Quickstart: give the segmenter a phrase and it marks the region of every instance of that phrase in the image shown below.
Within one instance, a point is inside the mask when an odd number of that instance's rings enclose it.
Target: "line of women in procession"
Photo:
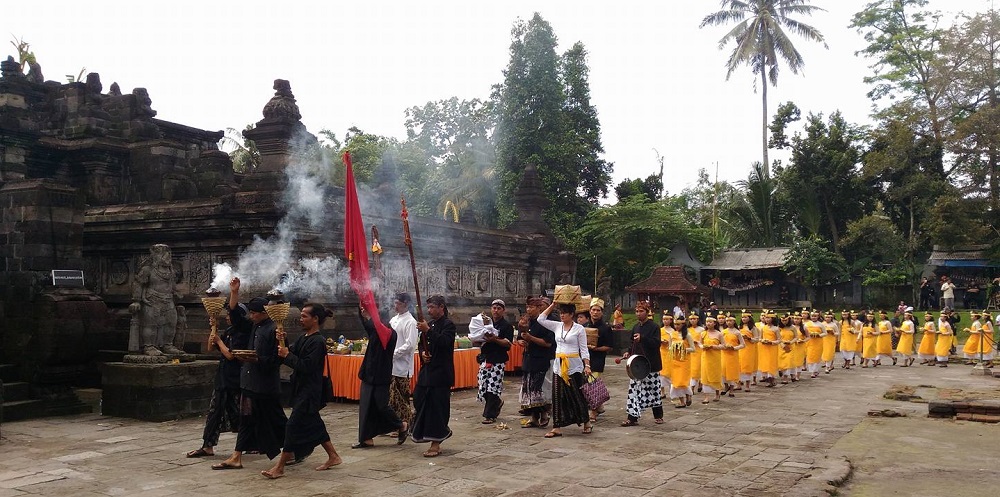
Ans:
[[[691,406],[693,393],[704,392],[703,404],[720,400],[723,395],[733,397],[736,390],[749,391],[760,382],[766,387],[800,381],[803,371],[815,379],[821,372],[828,374],[834,370],[839,356],[841,369],[851,369],[860,360],[862,368],[877,367],[887,361],[907,367],[920,360],[921,364],[947,367],[950,354],[957,345],[956,333],[947,310],[937,319],[930,313],[925,313],[919,345],[915,339],[919,327],[914,321],[912,308],[907,308],[900,326],[894,326],[885,312],[864,312],[843,311],[838,320],[832,311],[777,314],[773,311],[762,311],[759,322],[755,322],[751,313],[743,311],[739,317],[727,314],[707,317],[702,325],[697,315],[676,318],[667,311],[662,318],[660,354],[662,393],[673,401],[676,408]],[[987,312],[972,314],[973,322],[968,329],[969,338],[961,351],[970,364],[980,361],[991,363],[995,353],[992,319]]]

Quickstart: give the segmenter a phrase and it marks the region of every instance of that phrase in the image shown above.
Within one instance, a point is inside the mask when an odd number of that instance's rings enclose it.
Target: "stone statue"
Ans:
[[[37,62],[28,60],[28,64],[29,70],[27,74],[27,78],[30,82],[39,84],[44,83],[44,77],[40,66]]]
[[[130,340],[129,351],[138,351],[147,356],[175,355],[185,353],[173,344],[178,322],[178,315],[175,305],[175,273],[169,246],[157,243],[150,248],[150,261],[138,271],[133,292],[133,301],[128,309],[133,315],[133,320],[138,322],[137,344]]]

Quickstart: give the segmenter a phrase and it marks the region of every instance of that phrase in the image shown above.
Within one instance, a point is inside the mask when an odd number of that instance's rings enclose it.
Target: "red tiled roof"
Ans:
[[[687,278],[682,266],[661,266],[654,269],[650,277],[626,288],[627,291],[632,293],[677,295],[703,292],[707,293],[711,290],[706,286],[691,282]]]

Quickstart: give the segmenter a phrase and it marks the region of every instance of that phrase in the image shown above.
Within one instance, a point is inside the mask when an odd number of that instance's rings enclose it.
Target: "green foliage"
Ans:
[[[907,242],[898,229],[887,216],[879,214],[870,214],[848,223],[845,234],[839,241],[841,251],[847,261],[851,264],[852,272],[856,273],[866,268],[890,266],[894,267],[903,262],[899,256],[905,253],[907,248]]]
[[[802,238],[795,241],[788,252],[783,268],[788,274],[799,279],[806,286],[814,287],[822,283],[835,281],[849,275],[847,265],[842,256],[831,251],[826,247],[826,243],[818,237],[814,235],[806,238]]]
[[[961,246],[994,243],[998,237],[983,218],[987,211],[987,200],[983,198],[973,198],[963,197],[959,191],[952,187],[947,187],[929,208],[926,216],[922,218],[921,227],[927,235],[932,245],[939,245],[948,249]]]
[[[770,147],[780,149],[791,147],[790,139],[786,134],[786,129],[791,123],[799,121],[801,117],[801,110],[792,102],[786,102],[778,107],[769,129],[771,133]]]
[[[596,206],[596,200],[606,194],[612,166],[597,157],[603,152],[599,138],[599,125],[596,114],[589,101],[589,87],[585,62],[586,53],[581,44],[576,45],[561,59],[555,52],[557,41],[551,26],[537,12],[529,22],[517,21],[513,28],[509,63],[504,73],[504,82],[494,88],[493,99],[497,115],[496,142],[496,169],[499,182],[497,205],[499,226],[509,225],[517,217],[513,197],[527,163],[535,165],[550,207],[545,210],[544,217],[557,236],[564,239],[568,237],[572,226]]]
[[[12,35],[13,37],[11,43],[15,48],[18,55],[18,60],[22,72],[24,72],[29,63],[35,63],[36,59],[35,54],[30,49],[30,44],[23,39]]]
[[[260,155],[253,140],[248,139],[243,136],[242,132],[234,128],[227,128],[219,144],[220,149],[231,149],[229,153],[235,173],[245,174],[249,173],[256,169],[260,163]],[[253,124],[249,124],[243,129],[246,131],[253,129]]]
[[[656,201],[660,199],[663,189],[662,176],[658,174],[649,175],[644,181],[638,178],[622,180],[615,188],[616,197],[620,200],[637,195],[641,195],[650,201]]]
[[[810,114],[806,119],[804,134],[798,133],[791,139],[791,161],[787,168],[782,169],[778,177],[795,225],[803,232],[816,235],[831,240],[836,247],[847,222],[860,216],[866,209],[867,197],[852,193],[869,187],[860,181],[858,166],[861,161],[861,129],[847,123],[839,112],[834,112],[825,122],[821,114]]]
[[[673,245],[684,242],[700,257],[707,260],[711,243],[709,230],[689,225],[687,212],[679,204],[668,199],[652,202],[642,194],[619,200],[618,204],[597,209],[588,214],[582,224],[573,234],[573,249],[581,261],[592,261],[596,257],[600,266],[608,277],[612,291],[621,291],[626,286],[647,277],[655,266],[666,263]]]
[[[886,269],[868,268],[864,269],[862,273],[863,280],[862,284],[865,286],[873,286],[890,287],[906,285],[912,276],[912,268],[903,266],[893,266]]]
[[[758,162],[753,164],[748,179],[736,182],[736,187],[723,202],[722,217],[724,221],[723,229],[736,247],[773,247],[782,245],[790,239],[790,227],[784,207],[776,201],[776,195],[779,185],[777,180],[771,176],[768,169]]]

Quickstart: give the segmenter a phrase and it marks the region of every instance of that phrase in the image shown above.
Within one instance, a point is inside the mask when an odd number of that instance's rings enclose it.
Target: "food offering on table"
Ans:
[[[468,349],[473,348],[473,343],[471,339],[467,336],[457,336],[455,342],[455,350],[462,349]]]

